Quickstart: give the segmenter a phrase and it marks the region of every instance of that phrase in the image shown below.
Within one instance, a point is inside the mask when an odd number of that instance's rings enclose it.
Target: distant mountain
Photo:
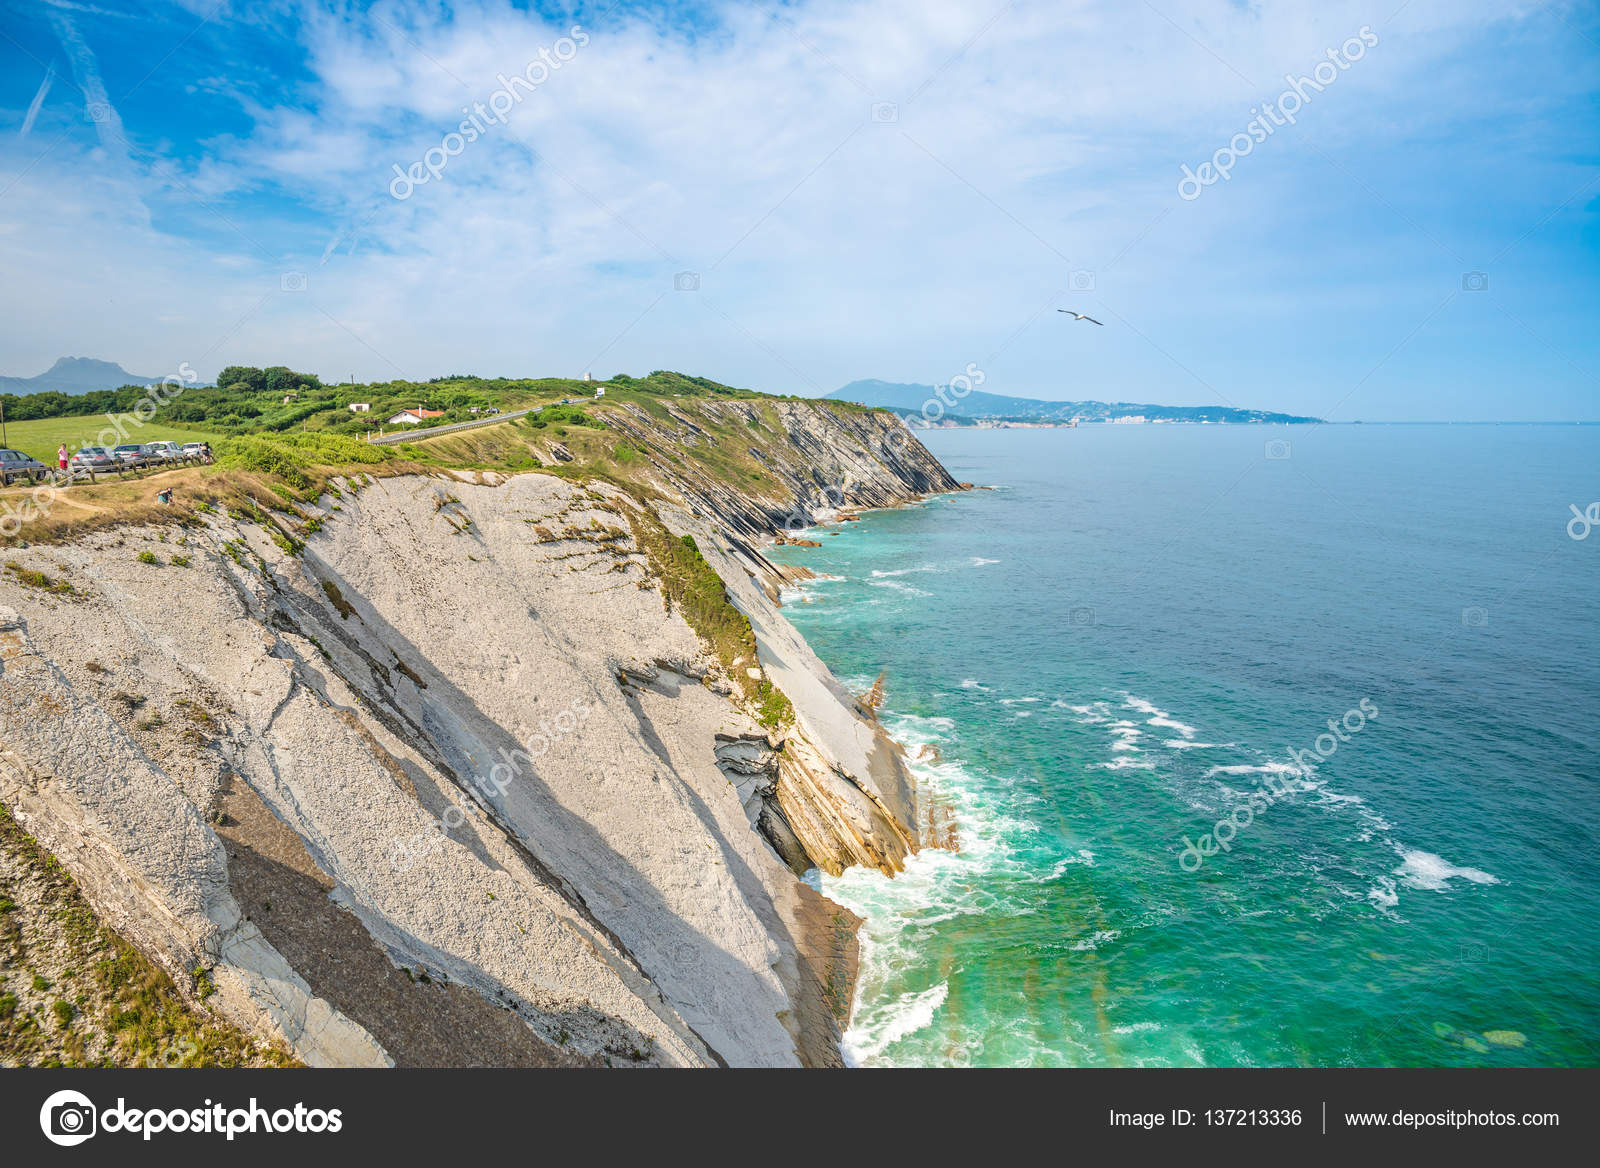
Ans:
[[[959,389],[946,389],[941,399],[934,386],[867,379],[855,381],[825,396],[887,408],[906,416],[926,416],[935,424],[973,425],[982,422],[1017,422],[1037,424],[1060,424],[1072,421],[1101,422],[1138,418],[1153,422],[1270,423],[1316,423],[1322,419],[1266,411],[1219,406],[1170,406],[1121,402],[1081,401],[1051,401],[1001,395],[975,390],[958,397]],[[939,408],[924,408],[932,400],[943,406],[942,417]]]
[[[0,376],[0,393],[23,395],[51,391],[73,396],[95,391],[115,389],[129,385],[154,385],[161,379],[130,374],[117,363],[88,358],[64,357],[57,360],[48,371],[33,377],[18,377]]]

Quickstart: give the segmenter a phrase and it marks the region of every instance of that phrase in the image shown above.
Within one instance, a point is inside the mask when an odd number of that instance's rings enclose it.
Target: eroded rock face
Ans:
[[[796,718],[774,759],[777,768],[762,810],[769,840],[799,870],[814,866],[836,875],[852,865],[867,865],[893,876],[918,847],[915,825],[919,822],[915,782],[899,747],[886,736],[872,712],[844,688],[787,621],[775,601],[767,561],[740,540],[721,531],[707,531],[690,515],[668,508],[662,513],[673,530],[696,531],[697,546],[723,579],[732,602],[748,617],[755,632],[762,669],[794,705]],[[805,859],[792,860],[785,841],[791,838],[799,843]]]
[[[934,493],[960,489],[960,485],[895,416],[884,411],[864,411],[822,401],[695,400],[695,409],[711,419],[743,427],[767,440],[749,450],[782,487],[756,492],[700,472],[668,456],[675,448],[696,444],[701,428],[685,415],[669,408],[670,424],[633,405],[607,410],[607,422],[627,435],[656,465],[663,487],[682,498],[687,511],[700,513],[728,535],[754,541],[810,526],[845,508],[861,509],[894,506]]]
[[[779,737],[752,721],[690,627],[663,603],[611,492],[530,474],[485,485],[417,477],[348,485],[300,555],[287,555],[262,527],[214,513],[199,528],[97,532],[70,544],[17,550],[15,558],[73,586],[68,596],[0,577],[0,799],[75,875],[98,910],[185,986],[206,970],[212,1007],[317,1065],[661,1064],[834,1065],[853,974],[852,920],[794,878],[806,868],[869,864],[892,874],[915,847],[916,790],[896,748],[781,617],[752,539],[786,520],[715,485],[684,485],[685,505],[661,510],[675,534],[692,534],[757,633],[761,670],[793,701],[796,722]],[[860,471],[847,506],[897,501],[954,485],[914,439],[897,464],[876,461],[882,416],[857,414],[825,443],[831,409],[779,402],[792,416],[796,482]]]
[[[195,967],[207,969],[216,992],[210,1004],[243,1028],[283,1039],[308,1066],[383,1066],[391,1060],[369,1033],[317,996],[240,912],[228,888],[224,851],[193,803],[103,707],[78,689],[35,646],[26,620],[11,608],[0,608],[0,797],[35,838],[66,864],[104,919],[136,943],[182,985],[191,981]]]

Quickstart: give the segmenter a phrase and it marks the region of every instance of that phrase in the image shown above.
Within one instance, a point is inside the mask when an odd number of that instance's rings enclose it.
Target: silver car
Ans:
[[[72,471],[114,471],[118,469],[118,464],[115,456],[109,448],[101,446],[90,446],[82,449],[73,455],[69,464]]]
[[[150,453],[146,444],[129,443],[116,446],[112,452],[121,469],[135,469],[154,464],[158,460]]]

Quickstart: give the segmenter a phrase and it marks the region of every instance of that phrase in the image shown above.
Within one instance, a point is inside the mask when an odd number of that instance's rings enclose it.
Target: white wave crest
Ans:
[[[1457,866],[1432,853],[1416,849],[1401,849],[1403,864],[1394,870],[1401,883],[1412,888],[1437,891],[1449,891],[1449,880],[1460,878],[1476,884],[1498,884],[1500,879],[1479,869]]]
[[[941,1008],[948,996],[948,982],[941,982],[925,991],[904,996],[876,1012],[876,1019],[870,1024],[851,1028],[841,1043],[841,1051],[848,1065],[860,1066],[900,1040],[930,1025],[936,1012]]]
[[[1172,730],[1186,738],[1193,738],[1198,731],[1193,727],[1175,720],[1165,711],[1146,700],[1131,694],[1126,694],[1124,705],[1128,708],[1147,715],[1146,724]]]

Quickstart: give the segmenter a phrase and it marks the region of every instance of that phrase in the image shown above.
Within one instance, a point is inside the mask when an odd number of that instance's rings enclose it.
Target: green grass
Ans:
[[[129,419],[123,424],[127,437],[117,437],[104,444],[99,435],[111,425],[103,415],[44,419],[5,423],[6,446],[31,455],[52,468],[57,465],[57,448],[64,442],[72,454],[85,445],[115,445],[127,442],[175,441],[181,444],[189,442],[217,441],[218,435],[212,431],[155,423],[138,426]]]

